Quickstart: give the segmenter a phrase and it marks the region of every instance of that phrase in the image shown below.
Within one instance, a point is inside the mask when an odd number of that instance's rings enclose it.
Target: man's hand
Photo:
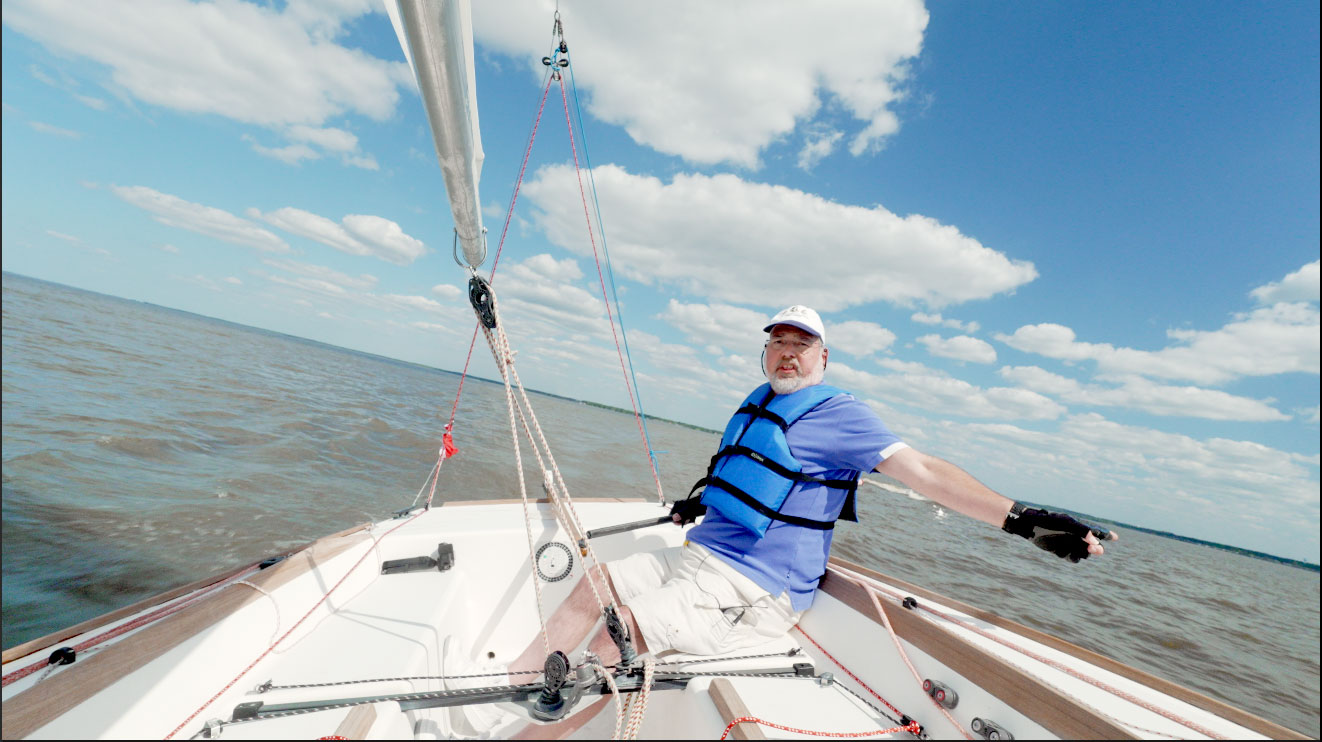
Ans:
[[[699,496],[692,496],[685,499],[676,501],[672,507],[671,513],[672,521],[677,525],[682,526],[689,523],[694,523],[698,517],[704,516],[708,508],[702,504]]]
[[[1041,548],[1076,563],[1094,554],[1100,555],[1105,552],[1099,540],[1117,540],[1118,536],[1113,532],[1092,528],[1068,515],[1032,508],[1027,508],[1016,502],[1012,507],[1002,527],[1005,531],[1028,539]]]

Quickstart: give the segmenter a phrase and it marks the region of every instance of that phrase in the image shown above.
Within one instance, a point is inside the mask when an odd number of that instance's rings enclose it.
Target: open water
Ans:
[[[3,646],[9,647],[167,589],[408,506],[429,473],[459,377],[455,374],[6,273],[3,277]],[[837,533],[837,555],[987,609],[1223,700],[1315,737],[1319,734],[1319,572],[1125,529],[1104,558],[1070,566],[1021,541],[921,500],[865,486],[859,505],[862,524],[844,524]],[[573,494],[653,496],[654,488],[631,416],[555,397],[535,395],[534,403]],[[437,497],[444,500],[517,497],[502,387],[472,379],[465,387],[455,431],[461,454],[447,463]],[[666,450],[660,474],[668,497],[682,496],[703,471],[718,439],[711,433],[655,421],[648,426],[656,449]]]

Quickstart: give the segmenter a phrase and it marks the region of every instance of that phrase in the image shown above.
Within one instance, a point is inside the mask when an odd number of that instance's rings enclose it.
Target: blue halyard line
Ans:
[[[652,448],[647,427],[647,418],[643,408],[640,389],[637,382],[621,311],[604,229],[595,182],[582,121],[581,110],[571,63],[569,67],[572,91],[575,103],[575,111],[578,121],[579,137],[583,147],[584,158],[589,174],[589,183],[593,196],[593,205],[606,262],[607,273],[610,283],[612,297],[616,306],[616,314],[619,319],[624,348],[644,433],[645,442],[648,448],[648,453],[659,478],[659,462],[657,456],[658,452]]]

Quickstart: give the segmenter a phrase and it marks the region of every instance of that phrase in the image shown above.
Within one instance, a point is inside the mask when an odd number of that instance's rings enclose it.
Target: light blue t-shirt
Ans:
[[[710,506],[702,522],[691,529],[688,539],[701,544],[776,597],[789,590],[793,609],[800,612],[810,607],[817,584],[824,573],[834,531],[805,528],[774,520],[761,538],[744,527],[723,517],[717,509]],[[849,479],[856,472],[868,472],[897,450],[907,447],[868,406],[848,394],[837,395],[807,413],[791,426],[785,436],[792,454],[803,466],[803,473],[825,479]],[[836,513],[842,508],[846,493],[817,484],[796,482],[779,512],[813,518],[820,512]]]

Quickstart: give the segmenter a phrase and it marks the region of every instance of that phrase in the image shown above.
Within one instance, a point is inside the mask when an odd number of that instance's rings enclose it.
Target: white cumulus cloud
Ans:
[[[829,107],[852,118],[849,148],[856,155],[873,149],[900,127],[892,105],[902,97],[908,62],[919,54],[929,14],[919,0],[832,2],[811,5],[679,0],[668,4],[598,3],[580,14],[566,7],[563,16],[571,58],[582,62],[574,80],[585,92],[586,109],[598,119],[623,127],[637,143],[698,163],[727,163],[756,168],[762,149],[785,137]],[[527,0],[513,9],[509,3],[473,3],[474,32],[480,47],[530,61],[531,72],[540,80],[543,69],[537,62],[547,50],[546,7]],[[870,29],[864,34],[840,34],[842,27]]]
[[[224,241],[256,248],[264,251],[281,253],[290,251],[289,246],[275,234],[248,220],[221,209],[191,202],[144,186],[111,186],[111,190],[116,196],[133,205],[153,213],[156,220],[164,224],[205,234]]]
[[[1161,416],[1188,417],[1217,420],[1254,421],[1283,421],[1291,418],[1273,407],[1270,402],[1230,394],[1222,391],[1191,386],[1179,386],[1160,384],[1135,376],[1121,378],[1118,386],[1087,384],[1049,372],[1036,366],[1000,368],[1001,377],[1037,392],[1053,396],[1073,404],[1127,408]]]
[[[968,336],[957,336],[946,338],[933,334],[917,337],[918,342],[924,345],[932,355],[963,361],[986,364],[995,362],[997,357],[996,352],[992,346],[984,341]]]
[[[1297,372],[1317,374],[1319,370],[1319,313],[1317,308],[1303,303],[1280,303],[1236,315],[1233,321],[1216,330],[1169,330],[1167,334],[1176,344],[1160,350],[1152,351],[1079,341],[1071,328],[1052,323],[1022,326],[1010,335],[996,334],[996,339],[1018,350],[1067,361],[1096,361],[1099,371],[1108,374],[1133,374],[1207,384],[1218,384],[1241,377]]]
[[[1287,275],[1280,282],[1272,282],[1253,290],[1249,294],[1264,304],[1273,304],[1283,302],[1319,302],[1320,289],[1319,266],[1320,261],[1314,261]]]
[[[897,338],[894,333],[878,324],[864,321],[851,320],[838,323],[826,321],[825,328],[828,341],[827,345],[834,352],[843,353],[860,358],[888,350]]]
[[[438,284],[432,287],[431,292],[435,295],[447,300],[452,300],[457,299],[464,293],[459,287],[449,284]]]
[[[945,318],[939,313],[933,313],[915,312],[910,318],[913,322],[929,325],[937,325],[954,329],[967,333],[976,333],[980,328],[980,324],[975,321],[964,322],[953,318]]]
[[[843,132],[836,130],[829,130],[820,132],[812,132],[807,137],[805,143],[798,156],[798,165],[801,169],[810,170],[819,162],[834,151],[839,140],[844,136]]]
[[[871,208],[840,204],[791,188],[750,182],[733,175],[679,174],[668,184],[655,177],[635,175],[609,164],[594,169],[603,214],[607,215],[614,266],[626,277],[647,284],[665,284],[696,295],[758,306],[783,306],[786,276],[812,275],[794,285],[796,300],[827,312],[880,300],[903,306],[918,304],[936,307],[1008,293],[1038,276],[1031,262],[1013,260],[946,225],[920,215],[901,217],[879,206]],[[541,168],[522,190],[536,208],[533,219],[551,241],[580,256],[591,253],[573,166],[560,165]]]
[[[267,259],[263,261],[266,265],[299,275],[331,283],[344,289],[352,290],[365,291],[372,289],[377,284],[378,280],[374,275],[364,273],[358,276],[351,276],[328,267],[291,260]]]
[[[663,312],[656,317],[684,333],[687,338],[700,346],[710,346],[738,353],[753,352],[765,339],[762,329],[771,315],[749,309],[721,303],[710,304],[684,303],[672,298]]]
[[[399,97],[394,66],[401,66],[334,43],[326,23],[340,24],[347,16],[326,12],[312,16],[298,10],[303,4],[296,3],[282,11],[265,6],[231,0],[195,3],[176,0],[145,0],[99,6],[93,14],[78,0],[15,0],[5,4],[4,24],[62,53],[91,59],[109,67],[113,81],[142,102],[191,113],[209,113],[262,126],[318,125],[330,117],[352,112],[385,121],[395,110]],[[340,10],[347,14],[367,10],[366,4]]]
[[[381,59],[335,42],[347,21],[380,8],[362,0],[287,3],[281,8],[233,0],[190,2],[182,0],[143,0],[102,5],[92,12],[79,0],[15,0],[5,3],[4,25],[35,39],[61,55],[87,58],[107,67],[116,90],[145,103],[176,111],[216,115],[267,128],[290,139],[288,146],[253,145],[255,151],[293,164],[308,158],[309,143],[343,155],[346,164],[375,169],[375,160],[345,148],[349,132],[320,128],[330,117],[359,115],[383,122],[396,111],[400,87],[412,85],[406,63]]]
[[[302,236],[349,254],[364,256],[373,256],[397,265],[408,265],[426,253],[425,244],[406,234],[396,222],[378,216],[366,215],[346,215],[339,224],[328,218],[303,210],[290,207],[284,207],[265,214],[256,209],[250,209],[247,213],[285,231]]]
[[[965,417],[1010,420],[1048,420],[1060,418],[1066,411],[1065,407],[1047,397],[1027,389],[1005,387],[981,388],[959,379],[909,366],[910,370],[892,374],[875,374],[840,363],[830,363],[826,381],[888,405],[900,405],[923,410],[943,416],[954,415]]]
[[[1078,340],[1072,328],[1053,323],[1020,326],[1013,334],[997,334],[994,338],[1018,350],[1066,361],[1096,361],[1099,372],[1111,376],[1137,375],[1215,385],[1243,377],[1293,373],[1318,374],[1320,364],[1319,261],[1314,261],[1285,276],[1281,281],[1269,283],[1250,292],[1263,306],[1233,315],[1232,320],[1217,330],[1171,329],[1166,332],[1173,345],[1157,350],[1144,350]]]

